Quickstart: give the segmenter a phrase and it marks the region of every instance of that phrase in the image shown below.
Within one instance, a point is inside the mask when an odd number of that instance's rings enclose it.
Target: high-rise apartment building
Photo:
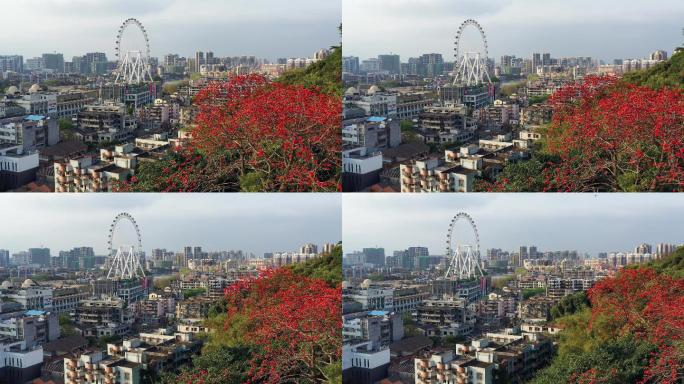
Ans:
[[[200,51],[197,51],[195,55],[195,72],[200,72],[200,69],[202,65],[206,64],[204,52]]]
[[[300,247],[299,252],[299,253],[304,254],[318,254],[318,248],[316,244],[311,243],[307,243]]]
[[[363,252],[365,256],[366,263],[370,263],[379,266],[385,266],[385,252],[384,248],[363,248]]]
[[[644,243],[635,247],[634,253],[639,254],[652,254],[652,246],[649,244]]]
[[[43,266],[49,267],[51,265],[50,252],[50,248],[31,248],[28,250],[29,254],[29,264],[37,264]]]
[[[347,73],[355,75],[359,73],[360,68],[359,67],[359,58],[354,56],[350,56],[348,57],[343,57],[343,64],[342,62],[343,69],[343,73]]]
[[[42,55],[43,65],[44,69],[53,70],[57,72],[64,72],[64,61],[63,54],[59,53],[46,53]]]
[[[390,54],[383,55],[379,55],[378,57],[380,69],[382,71],[387,71],[391,74],[400,74],[401,70],[400,59],[400,55]]]
[[[542,61],[541,54],[539,53],[533,53],[532,62],[532,72],[535,73],[536,73],[537,68],[542,65]]]
[[[23,72],[23,62],[24,64],[23,56],[19,55],[10,55],[8,56],[0,56],[0,72],[4,72],[8,71],[20,73]]]
[[[10,261],[9,259],[10,255],[9,250],[4,249],[0,249],[0,267],[6,268],[10,266]]]

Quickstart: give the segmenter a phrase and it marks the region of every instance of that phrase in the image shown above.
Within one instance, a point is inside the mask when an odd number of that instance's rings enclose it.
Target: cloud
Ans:
[[[52,248],[52,253],[78,246],[92,246],[100,253],[104,252],[109,225],[117,214],[124,211],[134,216],[143,233],[143,246],[146,251],[157,247],[175,250],[186,245],[199,245],[211,250],[242,249],[261,253],[276,250],[293,250],[306,242],[335,242],[341,240],[341,197],[333,194],[98,194],[72,195],[28,195],[14,194],[0,197],[0,210],[4,217],[12,217],[12,224],[3,229],[0,248],[16,251],[42,245]],[[125,237],[130,240],[130,232]]]
[[[481,194],[477,195],[419,195],[409,196],[345,195],[343,199],[343,239],[346,252],[374,245],[384,246],[389,251],[420,245],[428,246],[433,254],[444,253],[447,230],[451,218],[459,212],[467,212],[473,217],[477,225],[483,249],[492,248],[516,249],[521,245],[536,245],[543,249],[575,249],[595,254],[600,251],[627,250],[642,242],[667,242],[684,243],[679,227],[684,224],[684,217],[674,217],[684,206],[684,198],[677,195],[656,195],[644,194],[626,195],[616,194],[594,195],[552,194]],[[466,241],[472,237],[467,229],[461,234]]]
[[[23,31],[15,34],[6,33],[0,37],[1,54],[21,54],[27,57],[38,56],[45,52],[63,52],[66,58],[94,51],[102,51],[113,57],[114,40],[119,26],[128,18],[138,18],[148,30],[153,55],[160,56],[172,52],[191,57],[197,49],[211,49],[218,55],[237,55],[250,54],[272,59],[279,57],[309,56],[319,49],[339,43],[338,26],[341,19],[341,0],[297,0],[285,2],[273,0],[48,0],[23,0],[3,3],[3,15],[13,15],[3,20],[4,31]],[[30,20],[30,28],[25,27]]]
[[[453,38],[459,25],[468,18],[476,18],[483,26],[490,41],[490,53],[493,58],[507,53],[527,57],[533,52],[548,50],[558,57],[580,55],[606,59],[636,57],[644,57],[660,47],[670,51],[681,43],[681,20],[684,15],[684,3],[676,0],[664,0],[652,3],[616,0],[579,0],[573,1],[551,0],[490,0],[472,1],[426,0],[347,0],[343,3],[344,43],[346,55],[356,55],[365,58],[388,52],[400,53],[403,61],[427,52],[440,52],[448,60],[452,60]]]

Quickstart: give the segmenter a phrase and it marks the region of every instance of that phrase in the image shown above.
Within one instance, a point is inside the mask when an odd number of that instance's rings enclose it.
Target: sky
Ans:
[[[343,236],[344,252],[348,253],[367,247],[384,247],[386,254],[412,246],[427,246],[432,255],[445,255],[447,230],[452,217],[461,212],[469,213],[479,230],[481,253],[491,247],[515,252],[522,245],[536,245],[539,251],[562,250],[574,250],[594,256],[600,252],[633,251],[634,247],[645,242],[654,246],[658,243],[684,244],[684,195],[678,194],[433,194],[400,195],[345,194],[343,198]],[[466,244],[473,244],[472,230],[462,221],[456,227],[458,234],[454,240]]]
[[[161,58],[166,53],[176,53],[188,57],[199,51],[213,51],[216,57],[240,55],[252,55],[273,60],[280,57],[311,57],[317,50],[339,44],[340,38],[338,28],[341,18],[341,0],[154,0],[0,0],[4,33],[0,34],[0,55],[19,54],[28,58],[51,52],[63,53],[67,62],[74,56],[90,52],[106,52],[109,59],[114,59],[114,47],[119,26],[128,18],[138,18],[149,34],[152,56]],[[133,31],[130,39],[132,45],[142,46],[139,32]]]
[[[684,44],[682,29],[684,25],[684,2],[679,0],[636,1],[630,0],[363,0],[343,0],[344,54],[366,58],[388,53],[399,54],[403,63],[423,53],[442,53],[446,61],[454,61],[453,43],[460,24],[467,19],[475,19],[483,26],[488,39],[490,56],[498,61],[503,54],[513,54],[519,57],[531,57],[533,52],[550,52],[553,57],[591,56],[611,62],[617,58],[644,58],[657,49],[664,49],[671,54],[674,48]],[[469,31],[463,36],[467,47],[481,47],[478,35]]]
[[[121,212],[127,212],[135,218],[142,233],[142,249],[149,255],[154,247],[177,251],[186,246],[200,246],[206,251],[229,250],[243,250],[261,256],[265,252],[298,250],[301,245],[311,242],[320,246],[324,243],[336,243],[341,240],[341,197],[336,194],[207,194],[193,193],[189,194],[67,194],[63,195],[3,194],[0,199],[0,210],[3,222],[0,226],[0,249],[9,249],[12,254],[33,247],[49,247],[53,256],[74,247],[89,246],[95,249],[96,254],[106,255],[108,231],[116,215]],[[131,245],[134,231],[127,221],[117,226],[114,244]]]

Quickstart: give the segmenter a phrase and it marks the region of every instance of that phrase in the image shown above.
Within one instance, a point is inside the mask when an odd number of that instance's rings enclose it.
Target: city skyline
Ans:
[[[652,200],[647,194],[622,195],[612,194],[607,196],[584,194],[547,195],[543,194],[489,194],[451,196],[447,195],[384,196],[368,195],[343,195],[343,241],[345,254],[371,247],[384,247],[386,255],[414,246],[427,246],[431,255],[444,255],[446,235],[451,218],[459,212],[467,212],[474,220],[478,228],[482,256],[490,248],[500,248],[506,251],[515,251],[521,246],[536,246],[539,251],[577,250],[581,254],[587,253],[594,258],[599,252],[630,251],[640,243],[666,243],[683,244],[684,240],[677,229],[684,225],[684,219],[672,215],[682,204],[675,195],[664,195]],[[462,237],[467,241],[473,237],[469,233]]]
[[[0,202],[0,210],[11,218],[11,225],[5,225],[0,238],[0,249],[8,249],[12,253],[39,247],[49,247],[53,257],[61,251],[83,246],[92,247],[97,255],[106,255],[109,226],[119,212],[128,212],[135,218],[141,230],[143,251],[149,256],[152,249],[165,248],[170,251],[180,251],[186,246],[200,246],[206,251],[241,250],[261,257],[265,252],[294,251],[306,243],[322,244],[339,242],[341,235],[341,200],[339,196],[321,195],[314,199],[304,194],[270,196],[258,194],[193,194],[192,199],[185,194],[137,194],[75,195],[44,196],[11,194]],[[224,226],[225,219],[232,220]]]
[[[40,20],[31,25],[31,33],[5,35],[0,40],[4,55],[23,55],[25,59],[39,56],[44,53],[62,53],[66,61],[89,52],[105,52],[110,60],[114,60],[114,49],[117,31],[122,22],[131,17],[140,19],[150,35],[151,56],[161,58],[164,54],[175,53],[192,58],[196,51],[213,51],[216,57],[250,55],[273,60],[282,57],[308,57],[321,48],[327,48],[339,42],[339,33],[337,29],[341,15],[341,8],[338,2],[319,2],[311,0],[300,0],[284,3],[267,0],[257,0],[247,3],[228,3],[218,0],[205,0],[201,7],[188,0],[166,0],[125,1],[103,0],[95,3],[85,0],[55,0],[49,1],[27,0],[20,2],[12,2],[4,6],[5,14],[15,16],[4,19],[6,29],[26,30],[26,20]],[[62,28],[65,24],[72,28]]]
[[[453,61],[454,38],[460,24],[471,17],[481,23],[489,40],[489,57],[498,60],[503,54],[527,58],[536,52],[550,52],[553,57],[589,56],[610,62],[614,59],[643,58],[659,48],[671,54],[674,48],[682,44],[682,25],[680,21],[684,15],[684,4],[671,0],[662,1],[657,4],[637,3],[626,4],[618,0],[608,0],[599,5],[588,0],[572,2],[532,0],[486,0],[482,1],[416,0],[391,1],[387,0],[349,0],[343,3],[343,15],[345,56],[357,56],[363,59],[391,53],[400,54],[402,62],[425,53],[441,53],[446,61]],[[615,12],[617,6],[622,12]]]

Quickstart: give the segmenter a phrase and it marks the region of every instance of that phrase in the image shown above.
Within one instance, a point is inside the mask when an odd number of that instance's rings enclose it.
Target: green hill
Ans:
[[[323,92],[336,95],[341,97],[343,93],[342,77],[342,51],[341,47],[333,47],[330,54],[324,59],[311,65],[304,69],[294,69],[286,72],[278,78],[277,82],[289,85],[300,85],[306,87],[319,87]]]
[[[342,247],[340,243],[334,247],[332,252],[315,259],[299,264],[294,265],[290,267],[294,273],[312,278],[316,278],[324,280],[331,286],[338,286],[342,281]]]
[[[660,260],[655,261],[649,264],[658,272],[666,274],[676,278],[684,278],[684,247],[679,247],[673,254],[666,257]]]
[[[625,80],[633,84],[647,86],[656,89],[666,87],[675,87],[684,88],[684,50],[673,55],[670,59],[655,66],[647,70],[642,70],[629,73],[624,76]]]

